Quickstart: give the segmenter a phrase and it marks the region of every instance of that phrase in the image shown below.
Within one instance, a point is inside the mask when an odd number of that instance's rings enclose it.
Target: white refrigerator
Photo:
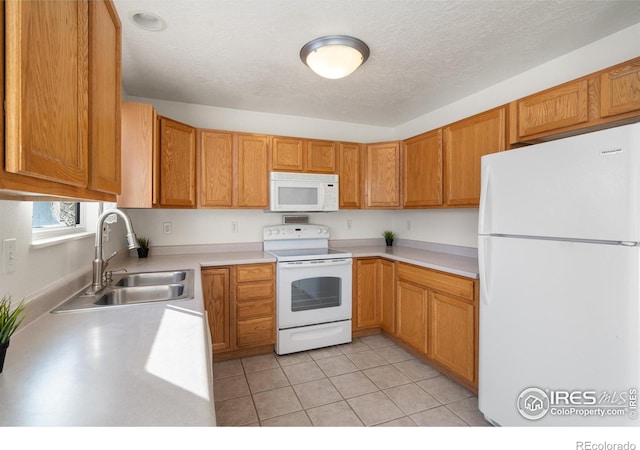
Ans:
[[[482,160],[481,195],[479,215],[480,314],[479,337],[479,408],[489,422],[503,426],[639,426],[637,396],[640,380],[640,124],[633,124],[485,156]]]

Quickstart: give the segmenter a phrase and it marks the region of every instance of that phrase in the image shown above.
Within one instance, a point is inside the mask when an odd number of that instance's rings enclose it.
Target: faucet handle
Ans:
[[[123,268],[119,268],[121,269],[116,269],[105,272],[103,281],[105,282],[103,283],[110,283],[113,281],[112,276],[113,273],[116,272],[122,271],[127,272],[127,269]]]

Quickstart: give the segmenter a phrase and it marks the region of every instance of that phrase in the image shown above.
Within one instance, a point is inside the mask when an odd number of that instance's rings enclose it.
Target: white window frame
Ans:
[[[95,232],[87,230],[87,210],[85,202],[78,202],[80,205],[80,223],[74,226],[69,227],[61,225],[57,226],[51,226],[40,228],[32,228],[32,248],[44,247],[73,240],[86,238],[94,236]]]

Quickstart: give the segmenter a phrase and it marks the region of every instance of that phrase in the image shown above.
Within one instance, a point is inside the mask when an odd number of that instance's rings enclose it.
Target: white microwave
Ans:
[[[277,212],[301,212],[324,211],[337,211],[339,207],[339,188],[338,175],[332,174],[317,174],[282,172],[270,172],[270,211]]]

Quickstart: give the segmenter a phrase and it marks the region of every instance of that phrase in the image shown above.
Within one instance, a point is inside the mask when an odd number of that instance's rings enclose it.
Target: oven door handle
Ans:
[[[341,258],[339,259],[332,259],[314,260],[302,261],[282,262],[278,263],[278,269],[296,269],[304,267],[320,267],[322,268],[334,266],[343,266],[352,264],[352,258]]]

